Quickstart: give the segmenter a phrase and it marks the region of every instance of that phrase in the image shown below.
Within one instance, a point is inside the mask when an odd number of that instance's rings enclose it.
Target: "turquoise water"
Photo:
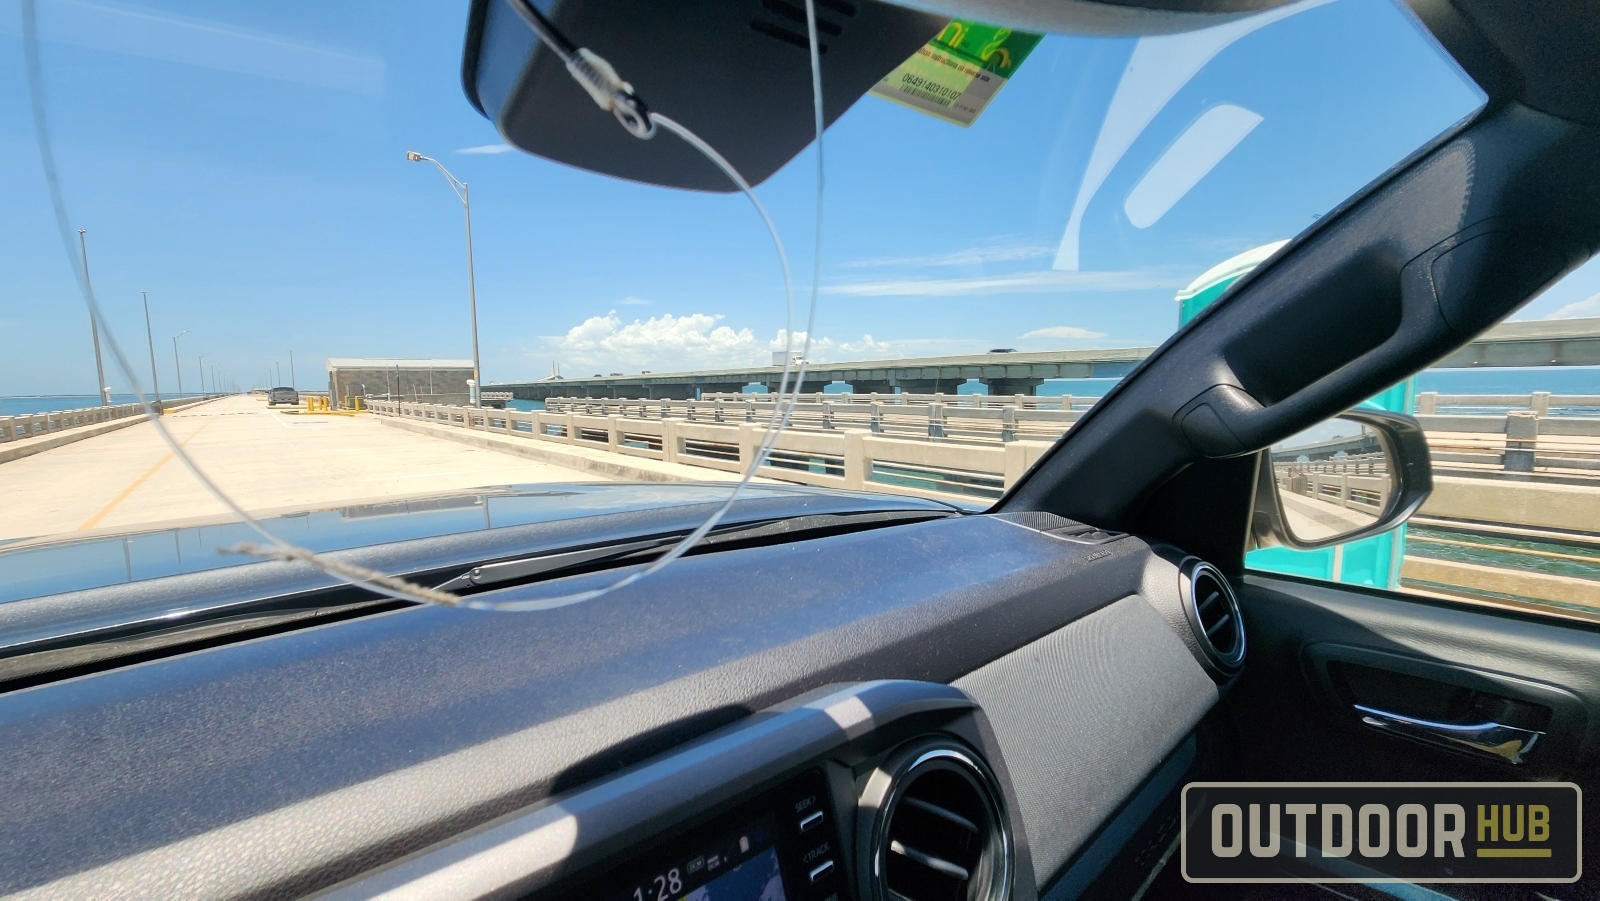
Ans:
[[[10,416],[83,409],[100,405],[99,395],[42,395],[34,396],[0,397],[0,416]],[[135,395],[114,393],[112,397],[112,404],[136,403],[138,399]],[[174,395],[163,393],[163,399],[171,399]],[[183,396],[198,396],[191,393]]]
[[[507,408],[512,410],[523,411],[542,411],[545,407],[543,401],[514,399],[507,402]]]

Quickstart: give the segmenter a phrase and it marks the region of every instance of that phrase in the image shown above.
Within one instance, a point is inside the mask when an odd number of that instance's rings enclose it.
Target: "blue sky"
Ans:
[[[465,2],[280,2],[269,5],[209,0],[39,0],[48,111],[73,228],[87,228],[94,284],[114,331],[144,372],[148,364],[138,292],[149,291],[162,386],[172,389],[172,336],[181,330],[185,388],[193,388],[199,353],[248,386],[293,347],[301,386],[321,385],[327,356],[469,356],[461,208],[437,171],[404,161],[408,148],[436,157],[472,186],[482,353],[488,381],[544,376],[555,360],[567,375],[743,364],[767,359],[784,323],[778,266],[766,234],[743,198],[669,191],[613,180],[501,149],[493,127],[466,104],[458,80]],[[867,96],[830,130],[817,359],[849,359],[984,350],[1156,344],[1175,327],[1174,292],[1226,256],[1293,234],[1476,107],[1479,96],[1391,5],[1377,0],[1334,0],[1238,37],[1179,87],[1126,148],[1084,206],[1078,272],[1054,270],[1070,213],[1136,41],[1051,36],[969,130]],[[94,380],[87,319],[53,223],[29,114],[15,8],[0,17],[0,54],[12,77],[0,79],[0,186],[8,200],[0,236],[0,394],[91,392]],[[758,189],[784,233],[804,297],[811,267],[813,159],[808,151]],[[1236,127],[1218,162],[1155,219],[1127,198],[1197,152],[1207,117]],[[1584,314],[1600,287],[1600,269],[1588,266],[1518,315]]]

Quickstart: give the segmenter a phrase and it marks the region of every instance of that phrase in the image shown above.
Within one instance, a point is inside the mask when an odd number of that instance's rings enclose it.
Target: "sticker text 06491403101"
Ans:
[[[941,33],[893,71],[871,90],[875,95],[964,127],[972,124],[1041,39],[1040,35],[958,19],[952,21]]]

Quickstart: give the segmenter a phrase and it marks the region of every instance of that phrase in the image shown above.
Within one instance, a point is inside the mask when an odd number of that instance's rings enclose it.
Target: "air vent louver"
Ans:
[[[1215,669],[1225,674],[1237,672],[1243,661],[1245,652],[1245,633],[1238,603],[1226,578],[1211,564],[1191,558],[1180,567],[1182,600],[1197,642],[1208,660]]]
[[[971,752],[948,743],[916,749],[901,758],[902,763],[892,781],[877,824],[871,880],[876,901],[997,901],[1009,895],[1011,845],[1000,794],[993,777]]]

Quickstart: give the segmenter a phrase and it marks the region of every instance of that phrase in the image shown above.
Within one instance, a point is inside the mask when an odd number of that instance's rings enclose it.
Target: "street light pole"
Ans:
[[[187,329],[172,337],[174,349],[175,370],[177,375],[178,387],[178,396],[181,401],[183,395],[181,379],[181,363],[179,362],[178,345],[178,340],[189,331]]]
[[[198,358],[198,366],[200,373],[200,392],[202,397],[206,396],[205,381],[205,369],[203,361],[206,354],[200,354]]]
[[[275,380],[277,385],[282,385],[281,372],[281,364],[275,360],[274,363],[274,367],[276,374]]]
[[[297,390],[297,382],[295,374],[293,353],[292,349],[286,347],[284,348],[288,353],[291,366],[291,377],[289,387],[293,388]]]
[[[102,401],[102,405],[109,406],[111,402],[105,379],[98,333],[98,324],[92,308],[90,312],[93,345],[97,370],[97,389]],[[80,251],[85,281],[85,285],[91,299],[93,295],[86,249],[86,229],[81,228],[77,230],[80,241]]]
[[[152,384],[156,408],[160,409],[161,402],[156,364],[153,348],[153,340],[148,309],[148,301],[147,292],[141,291],[147,328],[147,343],[149,350],[152,373]]]
[[[470,195],[468,185],[455,177],[438,161],[414,151],[407,151],[407,160],[415,162],[431,162],[438,168],[463,204],[464,209],[469,283],[469,305],[471,321],[473,364],[473,386],[472,390],[474,406],[481,407],[482,384],[475,296],[475,273],[470,206]]]

